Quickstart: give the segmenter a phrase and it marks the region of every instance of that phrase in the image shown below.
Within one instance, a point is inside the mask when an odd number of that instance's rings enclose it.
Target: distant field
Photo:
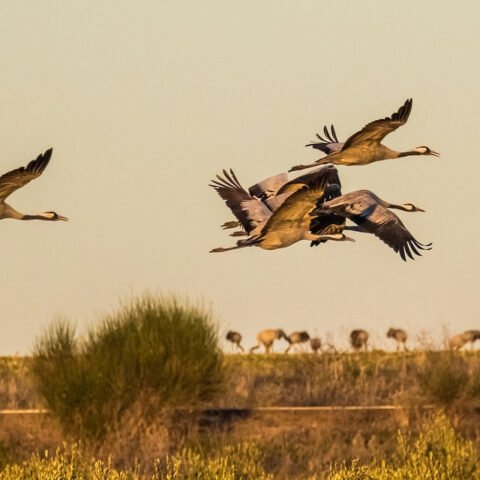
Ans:
[[[480,386],[480,351],[466,351],[455,353],[444,351],[434,351],[399,353],[374,352],[351,354],[346,353],[314,355],[310,354],[224,355],[224,364],[226,375],[226,385],[223,392],[210,407],[235,408],[249,408],[257,406],[367,405],[392,405],[415,406],[420,404],[462,402],[474,403],[479,400]],[[29,357],[0,357],[0,409],[23,408],[42,408],[41,400],[36,392],[28,371]]]

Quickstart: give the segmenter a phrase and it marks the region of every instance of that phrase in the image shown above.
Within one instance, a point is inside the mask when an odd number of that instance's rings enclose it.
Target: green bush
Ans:
[[[437,414],[430,423],[425,424],[422,430],[415,439],[410,436],[399,433],[397,439],[397,446],[396,453],[391,461],[379,460],[371,465],[361,466],[355,461],[351,467],[332,467],[328,480],[417,480],[423,479],[434,480],[480,480],[480,458],[472,442],[464,440],[457,436],[451,425],[443,414]]]
[[[118,470],[113,467],[110,460],[105,461],[92,459],[86,459],[75,445],[70,448],[58,449],[52,457],[47,452],[43,456],[35,455],[21,464],[15,465],[8,465],[0,474],[0,480],[121,480],[268,480],[272,480],[271,476],[265,473],[261,464],[262,458],[260,451],[252,444],[240,444],[233,446],[228,446],[208,456],[201,455],[198,451],[187,449],[176,455],[157,462],[154,466],[151,474],[142,474],[140,466],[126,470]]]
[[[44,335],[36,341],[33,354],[32,371],[39,390],[49,408],[58,418],[66,431],[93,437],[102,437],[114,425],[119,424],[130,407],[141,405],[146,419],[165,408],[199,406],[212,399],[223,384],[222,356],[218,346],[217,329],[210,312],[174,297],[155,297],[147,295],[134,300],[103,320],[100,325],[90,330],[83,339],[77,339],[73,328],[65,321],[58,321],[48,329]]]

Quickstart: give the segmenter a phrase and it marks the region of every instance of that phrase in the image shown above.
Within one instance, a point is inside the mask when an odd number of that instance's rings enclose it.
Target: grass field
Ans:
[[[130,471],[131,479],[141,474],[132,470],[137,460],[153,476],[156,460],[163,459],[162,475],[167,475],[166,454],[174,455],[168,468],[178,468],[177,477],[170,471],[169,476],[154,478],[194,478],[181,473],[180,465],[202,463],[204,469],[224,468],[222,476],[201,478],[268,478],[268,473],[279,479],[346,478],[395,478],[394,468],[399,449],[397,431],[416,439],[430,420],[430,430],[446,431],[447,426],[433,423],[437,411],[442,410],[455,430],[458,441],[470,442],[465,448],[477,451],[480,445],[480,352],[427,351],[402,353],[373,352],[358,354],[224,355],[223,360],[224,384],[219,394],[203,408],[241,408],[247,410],[235,413],[176,412],[175,416],[167,414],[147,423],[141,421],[141,405],[130,417],[126,416],[122,430],[100,445],[81,444],[82,466],[97,451],[100,459],[120,471]],[[65,442],[72,445],[77,439],[66,434],[52,416],[0,416],[0,462],[6,465],[47,449],[51,454]],[[29,368],[30,358],[1,358],[0,363],[0,408],[36,408],[45,406],[34,387]],[[260,406],[317,406],[362,405],[397,405],[404,408],[392,411],[370,411],[276,412],[248,410]],[[222,450],[227,447],[235,449],[239,464],[255,469],[256,476],[232,476],[239,466],[224,463],[233,458]],[[374,468],[378,475],[369,477],[361,469]],[[134,425],[141,425],[141,435],[132,435]],[[382,477],[380,461],[385,462]],[[69,456],[64,452],[61,463]],[[422,406],[435,407],[423,411]]]
[[[259,406],[360,405],[380,405],[393,404],[409,406],[431,403],[444,405],[459,402],[464,404],[479,398],[480,392],[480,351],[451,352],[447,351],[425,351],[402,353],[391,353],[375,351],[364,354],[325,354],[316,356],[311,354],[286,355],[282,354],[262,355],[224,355],[223,362],[226,381],[221,393],[206,405],[211,407],[244,408]],[[0,357],[0,409],[15,408],[44,408],[40,395],[36,392],[29,370],[31,357]]]

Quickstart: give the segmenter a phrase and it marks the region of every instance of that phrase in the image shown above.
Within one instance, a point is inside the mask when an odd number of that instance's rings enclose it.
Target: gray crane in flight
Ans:
[[[67,221],[69,220],[53,211],[49,211],[33,215],[20,213],[4,201],[18,189],[24,186],[32,180],[40,176],[47,166],[51,158],[52,152],[52,147],[39,156],[34,160],[30,161],[26,167],[21,167],[8,172],[0,177],[0,219],[4,219],[8,218],[20,220],[35,220],[58,221],[60,220]]]
[[[401,152],[392,150],[381,143],[384,137],[406,123],[409,117],[412,106],[412,99],[407,99],[399,109],[389,117],[370,122],[365,127],[348,138],[345,143],[338,142],[333,125],[331,136],[325,126],[324,131],[327,140],[317,135],[322,142],[307,144],[328,154],[324,157],[311,164],[294,166],[288,171],[294,171],[329,163],[340,165],[364,165],[381,160],[394,159],[414,155],[428,155],[439,156],[438,153],[425,146],[420,146],[410,150]]]
[[[233,171],[223,171],[224,177],[217,175],[217,180],[212,180],[210,186],[214,188],[236,217],[248,235],[248,238],[239,240],[236,246],[228,248],[215,248],[210,252],[222,252],[245,247],[254,246],[269,250],[287,247],[301,240],[322,241],[333,240],[338,241],[353,240],[343,234],[343,227],[332,229],[328,224],[323,232],[317,228],[313,234],[310,228],[312,220],[311,213],[321,202],[327,198],[330,186],[338,187],[339,180],[337,170],[332,166],[320,168],[317,172],[303,177],[308,179],[298,183],[285,184],[275,195],[279,200],[283,194],[285,199],[278,208],[273,211],[261,200],[253,196],[242,187]]]
[[[401,204],[392,204],[381,199],[370,190],[357,190],[337,197],[323,203],[311,213],[313,217],[324,214],[334,214],[349,219],[358,225],[355,227],[344,227],[348,230],[354,230],[372,233],[388,245],[406,261],[406,255],[414,260],[413,254],[421,256],[420,250],[430,250],[432,244],[423,244],[417,241],[407,229],[400,219],[391,209],[397,209],[409,212],[425,212],[411,203]]]

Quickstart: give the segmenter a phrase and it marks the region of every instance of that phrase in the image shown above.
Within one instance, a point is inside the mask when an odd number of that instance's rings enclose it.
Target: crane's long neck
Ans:
[[[412,212],[413,210],[412,206],[410,205],[403,205],[393,204],[387,203],[387,208],[388,208],[396,209],[408,212]]]
[[[38,214],[32,215],[28,214],[24,214],[16,210],[8,204],[4,203],[3,206],[3,213],[2,210],[2,205],[0,205],[0,218],[9,218],[19,220],[53,220],[50,218],[44,214]]]
[[[425,154],[415,149],[401,152],[393,150],[382,144],[380,144],[377,149],[375,153],[376,160],[393,159],[410,156],[416,155],[420,155]]]
[[[418,151],[414,149],[412,150],[410,150],[402,152],[394,152],[398,154],[397,155],[395,158],[410,156],[416,155],[420,155],[422,154]]]
[[[26,214],[20,219],[23,220],[45,220],[50,221],[53,219],[51,218],[45,217],[44,215],[40,214],[34,215]]]

